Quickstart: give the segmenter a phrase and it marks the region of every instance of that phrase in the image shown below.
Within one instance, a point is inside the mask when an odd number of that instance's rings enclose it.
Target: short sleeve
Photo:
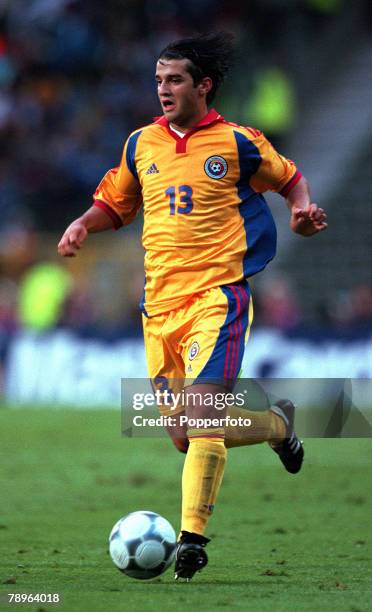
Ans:
[[[134,133],[127,141],[125,145],[120,165],[108,171],[99,184],[93,196],[94,201],[93,204],[101,208],[112,218],[115,228],[130,224],[136,216],[142,204],[142,197],[141,188],[135,168],[135,146],[137,141],[137,137],[133,146],[133,137],[138,136]]]
[[[302,175],[297,169],[293,162],[277,152],[261,131],[255,131],[256,135],[252,142],[258,150],[260,161],[256,172],[251,176],[250,183],[253,188],[258,192],[262,193],[269,190],[279,193],[285,197],[300,179]]]

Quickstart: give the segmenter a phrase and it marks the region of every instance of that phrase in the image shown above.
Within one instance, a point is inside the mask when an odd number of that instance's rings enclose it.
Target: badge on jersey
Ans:
[[[218,180],[223,178],[226,174],[228,169],[228,165],[226,160],[221,156],[214,155],[210,157],[206,160],[204,165],[204,169],[206,173],[210,178]]]
[[[189,350],[189,359],[190,361],[194,359],[198,354],[200,349],[198,342],[194,341],[191,345],[190,349]]]

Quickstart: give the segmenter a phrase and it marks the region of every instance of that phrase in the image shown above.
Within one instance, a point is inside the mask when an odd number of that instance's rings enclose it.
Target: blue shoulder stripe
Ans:
[[[138,139],[142,132],[142,129],[129,137],[127,146],[126,155],[126,161],[128,169],[130,170],[134,177],[138,180],[138,175],[135,163],[135,156],[137,143]]]
[[[245,277],[249,277],[262,270],[275,255],[276,249],[276,230],[275,223],[270,210],[262,194],[256,192],[250,185],[251,176],[257,172],[262,159],[258,149],[249,139],[242,134],[234,130],[238,151],[240,170],[240,178],[236,185],[240,201],[239,210],[243,220],[246,237],[246,251],[243,258],[243,272]]]
[[[240,180],[249,180],[252,175],[256,173],[262,160],[261,156],[258,149],[249,138],[239,132],[234,130],[234,134],[238,149],[239,154],[240,172]]]

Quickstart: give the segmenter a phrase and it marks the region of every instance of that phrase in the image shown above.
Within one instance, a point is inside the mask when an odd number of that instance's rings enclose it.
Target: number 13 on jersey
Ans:
[[[170,215],[181,214],[188,214],[192,211],[193,207],[193,203],[192,198],[193,193],[192,188],[188,185],[181,185],[177,188],[172,186],[165,191],[165,195],[169,197]]]

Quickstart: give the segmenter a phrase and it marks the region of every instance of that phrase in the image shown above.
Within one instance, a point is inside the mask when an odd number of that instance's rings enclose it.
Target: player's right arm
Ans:
[[[82,216],[71,223],[64,233],[58,245],[58,253],[64,257],[72,257],[76,256],[78,250],[81,248],[82,244],[86,239],[89,233],[100,232],[114,227],[114,222],[102,209],[96,206],[91,206]]]
[[[58,251],[61,256],[74,258],[89,234],[115,228],[116,229],[133,221],[142,203],[141,189],[136,170],[134,157],[137,138],[135,133],[126,142],[119,167],[109,170],[99,184],[94,194],[94,204],[83,215],[71,223],[64,233],[58,245]]]

